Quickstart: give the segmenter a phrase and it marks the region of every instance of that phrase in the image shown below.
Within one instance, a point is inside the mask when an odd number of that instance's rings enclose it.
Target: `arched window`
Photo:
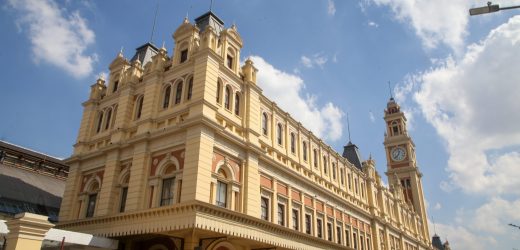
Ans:
[[[170,98],[171,92],[171,85],[169,85],[165,88],[163,96],[163,109],[165,109],[169,107]]]
[[[222,207],[226,208],[227,206],[227,199],[228,185],[226,181],[227,180],[227,176],[224,170],[220,169],[218,172],[216,199],[216,205]]]
[[[327,161],[327,157],[325,156],[323,156],[323,169],[325,174],[327,174],[328,170]]]
[[[279,145],[282,145],[283,135],[283,128],[281,123],[278,123],[277,126],[277,141]]]
[[[175,104],[179,104],[181,102],[182,92],[182,87],[183,83],[182,81],[177,83],[176,93],[175,100]]]
[[[101,110],[98,114],[98,118],[97,122],[96,133],[99,133],[100,132],[102,127],[103,117],[104,115],[102,111]]]
[[[295,135],[296,134],[292,133],[291,132],[290,137],[291,143],[290,141],[291,153],[293,153],[294,155],[295,151]]]
[[[231,91],[229,86],[226,86],[225,91],[225,98],[224,100],[225,108],[229,110],[230,108],[230,95]]]
[[[99,191],[100,186],[97,180],[93,180],[90,184],[87,189],[88,194],[87,207],[85,217],[88,218],[93,217],[95,211],[97,199],[97,195]]]
[[[400,133],[399,129],[399,125],[398,125],[397,121],[393,121],[391,126],[392,128],[392,134],[395,135],[399,135]]]
[[[264,135],[267,135],[268,129],[268,115],[264,112],[262,115],[262,131]]]
[[[138,97],[136,103],[135,119],[140,119],[142,112],[142,111],[144,96],[142,95]]]
[[[317,168],[318,168],[318,160],[319,162],[318,154],[318,150],[316,149],[313,150],[314,163],[314,167]]]
[[[182,178],[180,181],[177,177],[179,168],[178,161],[176,157],[171,156],[166,162],[158,164],[162,167],[158,167],[158,177],[159,179],[157,183],[158,185],[157,190],[158,190],[157,194],[159,203],[159,206],[165,206],[172,205],[180,201],[180,192],[182,185]]]
[[[105,124],[105,128],[104,128],[105,130],[109,129],[111,121],[112,111],[111,107],[110,110],[109,108],[106,115]]]
[[[220,81],[217,81],[216,99],[216,102],[219,103],[220,103],[220,98],[222,85]]]
[[[235,115],[240,115],[240,97],[238,93],[236,93],[235,96],[235,111],[234,109]]]
[[[126,174],[121,183],[120,194],[120,199],[119,212],[125,212],[127,196],[128,192],[128,186],[130,175],[128,174]]]
[[[193,88],[193,78],[190,78],[189,80],[188,87],[187,96],[187,100],[191,100]]]
[[[302,143],[303,157],[304,161],[307,161],[307,143],[305,141]]]

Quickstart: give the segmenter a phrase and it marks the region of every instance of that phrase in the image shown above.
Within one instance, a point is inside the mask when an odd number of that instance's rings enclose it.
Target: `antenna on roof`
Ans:
[[[436,227],[435,223],[434,218],[432,215],[431,217],[434,228],[434,234],[437,235],[436,232]]]
[[[351,136],[350,129],[349,120],[349,116],[347,112],[347,122],[348,134],[349,142],[351,142]]]
[[[211,12],[212,11],[213,1],[213,0],[210,1],[210,6],[209,11]]]
[[[158,13],[159,4],[159,0],[157,0],[157,1],[154,17],[152,29],[150,39],[150,43],[153,43],[153,39],[156,23],[156,21]]]
[[[391,87],[391,84],[389,80],[388,82],[388,86],[389,90],[390,98],[393,99],[393,95]]]

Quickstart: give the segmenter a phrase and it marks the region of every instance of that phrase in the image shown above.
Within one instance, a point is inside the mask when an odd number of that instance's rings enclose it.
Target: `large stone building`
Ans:
[[[60,212],[60,228],[118,239],[121,249],[338,249],[390,250],[431,249],[420,173],[415,162],[415,147],[406,130],[406,118],[392,98],[384,114],[388,132],[384,139],[387,154],[389,187],[384,186],[372,159],[361,161],[356,145],[349,143],[340,155],[265,96],[257,83],[257,70],[251,60],[240,63],[243,42],[235,26],[228,27],[211,11],[190,22],[186,18],[173,35],[175,45],[171,58],[165,48],[158,48],[149,43],[138,48],[136,53],[129,61],[120,52],[110,65],[109,80],[100,79],[92,86],[89,99],[83,103],[84,111],[73,155],[66,161],[71,167]]]

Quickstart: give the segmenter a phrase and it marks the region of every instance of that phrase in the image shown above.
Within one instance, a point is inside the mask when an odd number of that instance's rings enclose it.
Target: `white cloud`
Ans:
[[[520,16],[516,16],[489,33],[487,38],[477,44],[468,45],[466,54],[458,61],[449,57],[440,64],[411,78],[413,90],[405,91],[410,95],[414,93],[414,97],[423,115],[435,128],[437,132],[446,143],[449,156],[448,167],[450,174],[450,185],[461,188],[466,192],[494,194],[520,194],[520,172],[518,168],[520,164],[520,117],[518,113],[520,106],[518,99],[520,95],[520,77],[518,70],[520,59],[513,51],[520,51]],[[446,182],[443,189],[449,189]],[[403,88],[408,88],[406,83]]]
[[[375,117],[372,111],[370,109],[369,114],[369,118],[372,123],[376,122],[375,121]]]
[[[450,47],[455,51],[459,51],[464,46],[464,39],[467,34],[466,28],[468,21],[468,9],[471,1],[454,0],[438,0],[434,1],[428,0],[370,0],[377,5],[382,5],[390,7],[395,15],[396,19],[404,23],[409,23],[423,43],[426,48],[435,48],[441,43]]]
[[[373,21],[369,21],[368,24],[368,26],[376,28],[380,26],[375,22]]]
[[[336,9],[335,4],[333,0],[328,0],[328,13],[330,16],[334,16],[336,12]]]
[[[299,76],[285,72],[275,68],[261,57],[257,56],[252,56],[251,58],[259,70],[258,75],[258,84],[263,89],[263,93],[272,100],[276,102],[282,109],[288,112],[297,120],[301,122],[305,127],[320,137],[334,141],[340,139],[342,132],[342,124],[341,120],[343,116],[343,112],[336,106],[329,102],[320,107],[316,102],[316,97],[312,95],[307,95],[307,97],[303,97],[304,94],[302,90],[305,86],[303,80]]]
[[[304,55],[302,56],[300,61],[303,65],[304,67],[308,68],[312,68],[315,66],[319,66],[317,67],[323,68],[323,67],[328,60],[328,58],[324,55],[321,53],[317,53],[309,57]]]
[[[25,30],[32,45],[31,49],[36,63],[42,61],[53,65],[64,70],[73,76],[78,78],[89,75],[92,71],[92,65],[97,59],[96,54],[89,54],[86,49],[95,42],[95,34],[88,26],[86,20],[76,11],[69,13],[65,9],[60,7],[52,0],[8,0],[8,3],[11,8],[17,11],[17,25]]]
[[[475,212],[474,220],[472,224],[474,228],[479,230],[485,232],[496,234],[503,234],[507,232],[511,232],[511,228],[507,225],[510,223],[520,221],[520,213],[517,211],[520,207],[520,199],[511,202],[503,199],[499,197],[494,197],[487,203],[478,208]],[[518,233],[517,230],[516,228],[515,233]]]
[[[435,230],[430,222],[429,226],[429,230],[431,233],[436,232],[440,236],[443,241],[449,238],[450,246],[453,249],[467,249],[478,250],[489,249],[485,245],[493,244],[493,240],[489,238],[484,238],[472,232],[463,226],[457,225],[435,224]]]
[[[443,207],[442,206],[441,204],[437,202],[433,208],[435,210],[439,210]]]

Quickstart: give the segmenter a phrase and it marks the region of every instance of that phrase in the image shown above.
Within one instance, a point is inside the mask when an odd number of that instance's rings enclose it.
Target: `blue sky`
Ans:
[[[331,0],[279,1],[258,1],[215,0],[213,10],[229,26],[235,23],[244,41],[243,57],[252,57],[259,70],[260,84],[266,94],[340,152],[348,140],[346,117],[348,112],[353,142],[357,144],[365,158],[370,154],[375,158],[379,172],[384,174],[386,166],[383,144],[384,123],[382,117],[389,95],[387,82],[391,82],[394,94],[409,118],[410,133],[416,143],[419,166],[424,175],[423,182],[429,215],[435,219],[437,233],[444,239],[448,238],[453,249],[519,249],[520,233],[507,223],[520,224],[520,125],[520,76],[517,71],[520,63],[520,19],[518,10],[504,11],[484,16],[468,17],[468,9],[477,3],[473,1],[383,0],[335,1]],[[8,0],[1,3],[0,27],[2,31],[0,102],[2,117],[0,124],[0,139],[60,157],[69,157],[78,131],[82,110],[81,103],[87,99],[90,86],[100,74],[107,72],[107,66],[123,46],[125,57],[131,57],[135,48],[149,41],[156,1],[110,1]],[[159,1],[159,10],[153,42],[159,46],[164,42],[170,54],[173,47],[172,34],[187,14],[191,20],[209,10],[209,1]],[[520,4],[520,1],[503,1],[502,6]]]

